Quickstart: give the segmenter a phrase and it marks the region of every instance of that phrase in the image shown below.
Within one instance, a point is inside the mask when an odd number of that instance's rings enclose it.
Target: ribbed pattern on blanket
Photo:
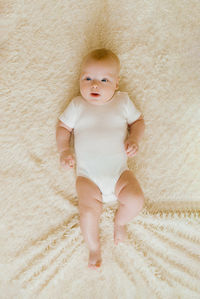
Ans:
[[[200,221],[199,122],[200,118],[199,99],[200,88],[198,79],[200,62],[199,49],[200,44],[199,31],[199,21],[200,5],[199,1],[157,1],[107,0],[71,1],[39,1],[3,0],[1,4],[1,79],[2,83],[1,98],[1,134],[0,245],[0,298],[54,298],[59,299],[74,298],[143,299],[147,298],[174,299],[200,298]],[[105,47],[115,52],[121,61],[121,77],[119,90],[127,92],[144,117],[146,126],[145,135],[141,141],[139,151],[136,156],[128,159],[128,165],[139,181],[145,196],[145,208],[127,225],[128,239],[115,247],[113,239],[113,219],[118,203],[105,204],[100,221],[100,236],[102,251],[102,264],[100,269],[92,270],[87,267],[88,259],[88,252],[80,230],[77,197],[75,186],[76,179],[74,170],[61,168],[56,146],[55,129],[58,118],[68,103],[79,91],[78,80],[80,63],[83,56],[93,49]]]

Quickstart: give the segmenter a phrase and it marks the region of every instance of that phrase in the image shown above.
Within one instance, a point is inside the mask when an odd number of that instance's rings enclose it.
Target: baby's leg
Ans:
[[[100,191],[97,185],[93,182],[87,178],[78,175],[76,182],[76,186],[78,198],[78,204],[80,216],[80,225],[83,236],[86,243],[88,247],[90,252],[88,266],[91,267],[99,267],[101,263],[100,241],[99,238],[99,222],[100,216],[102,212],[102,196]]]
[[[127,170],[122,173],[116,185],[115,193],[118,198],[119,202],[119,206],[117,211],[115,215],[114,222],[115,230],[114,235],[115,245],[122,241],[125,237],[125,225],[129,223],[142,209],[144,205],[144,195],[139,183],[131,170]]]

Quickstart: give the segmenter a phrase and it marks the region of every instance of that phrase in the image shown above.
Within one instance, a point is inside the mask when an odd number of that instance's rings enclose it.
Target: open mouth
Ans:
[[[96,97],[101,96],[97,93],[91,93],[92,96]]]

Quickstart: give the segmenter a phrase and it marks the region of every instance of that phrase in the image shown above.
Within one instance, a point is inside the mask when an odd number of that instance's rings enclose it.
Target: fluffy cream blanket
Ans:
[[[59,299],[70,298],[104,298],[115,299],[175,298],[188,299],[200,298],[200,234],[199,227],[200,204],[199,121],[200,117],[199,100],[200,35],[199,28],[200,2],[195,0],[187,1],[169,0],[165,1],[153,0],[149,1],[115,0],[61,1],[51,0],[40,1],[2,0],[1,5],[1,69],[2,89],[1,112],[1,152],[0,251],[0,298],[54,298]],[[128,160],[129,168],[134,172],[145,194],[145,208],[128,226],[128,241],[115,247],[113,240],[113,218],[118,204],[105,204],[100,223],[100,235],[102,247],[102,267],[96,270],[87,268],[88,252],[79,227],[78,203],[75,185],[75,174],[73,169],[64,170],[59,163],[59,155],[56,148],[55,129],[58,117],[71,99],[79,92],[78,80],[80,63],[84,55],[93,49],[104,47],[112,50],[119,56],[121,63],[121,73],[120,90],[127,91],[144,116],[146,129],[138,154]]]

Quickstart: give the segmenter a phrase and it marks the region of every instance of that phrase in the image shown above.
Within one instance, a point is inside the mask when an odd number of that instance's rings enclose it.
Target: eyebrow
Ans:
[[[109,77],[112,78],[114,76],[111,74],[106,74],[105,77]],[[89,74],[91,73],[85,72],[83,74],[82,72],[82,76]],[[103,77],[104,77],[104,76],[103,75]]]

